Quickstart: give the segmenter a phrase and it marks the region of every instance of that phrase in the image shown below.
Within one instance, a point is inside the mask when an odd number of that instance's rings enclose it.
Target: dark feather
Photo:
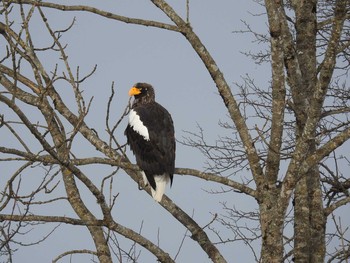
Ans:
[[[129,124],[124,132],[127,137],[127,141],[131,149],[135,155],[138,166],[144,171],[149,182],[152,188],[156,190],[156,186],[154,176],[157,175],[167,174],[170,178],[172,184],[175,165],[175,141],[173,121],[168,111],[158,103],[151,99],[144,103],[140,103],[140,99],[132,107],[148,130],[149,136],[149,140],[147,140],[133,129]]]

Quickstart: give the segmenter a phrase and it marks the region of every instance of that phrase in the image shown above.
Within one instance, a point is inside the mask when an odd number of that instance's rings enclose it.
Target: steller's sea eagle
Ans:
[[[134,100],[129,115],[129,122],[125,131],[128,143],[136,158],[136,161],[142,172],[145,185],[150,185],[153,198],[158,202],[160,202],[164,193],[167,183],[172,184],[175,165],[175,139],[173,122],[171,116],[167,110],[155,101],[155,93],[153,88],[150,84],[144,83],[136,83],[129,91],[129,96],[134,96]]]

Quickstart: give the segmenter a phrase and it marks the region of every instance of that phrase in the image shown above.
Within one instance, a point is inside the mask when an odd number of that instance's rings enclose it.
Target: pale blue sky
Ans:
[[[67,50],[72,68],[80,66],[81,75],[88,73],[97,64],[97,72],[82,85],[86,101],[94,97],[86,123],[97,131],[101,138],[108,138],[105,128],[105,117],[107,101],[110,94],[111,83],[115,82],[116,96],[113,106],[112,122],[118,120],[128,102],[128,90],[135,82],[148,82],[155,87],[157,100],[171,112],[174,120],[177,140],[181,140],[187,134],[183,131],[197,131],[197,123],[203,127],[207,140],[211,142],[224,132],[218,125],[219,120],[228,121],[227,112],[221,99],[217,94],[215,85],[198,57],[181,34],[158,29],[127,24],[93,15],[76,12],[66,13],[44,9],[50,23],[59,29],[68,26],[75,16],[76,20],[74,27],[62,36],[62,42],[68,44]],[[190,0],[190,21],[193,28],[212,55],[235,93],[235,82],[242,82],[241,77],[248,73],[263,87],[267,87],[270,74],[269,65],[259,66],[239,52],[268,48],[251,42],[252,38],[247,34],[233,34],[234,30],[245,29],[241,20],[246,20],[256,31],[266,33],[266,16],[253,17],[251,13],[260,13],[264,10],[253,1],[234,1],[226,0],[216,1]],[[143,191],[139,191],[135,182],[121,171],[114,178],[113,191],[120,194],[113,212],[116,221],[137,231],[143,223],[142,234],[157,244],[157,236],[159,231],[161,248],[169,252],[173,258],[186,230],[169,215]],[[257,209],[255,201],[243,195],[230,192],[222,195],[209,195],[203,190],[220,189],[219,185],[202,181],[192,177],[175,175],[173,187],[167,189],[166,194],[202,226],[210,222],[214,213],[223,213],[220,202],[227,201],[227,205],[247,211]],[[21,248],[14,256],[16,262],[27,262],[29,252],[32,262],[48,262],[64,251],[72,249],[94,248],[91,239],[86,229],[62,225],[51,237],[42,244],[33,247]],[[121,0],[123,1],[81,2],[125,16],[170,22],[150,1],[138,0]],[[176,166],[202,170],[206,161],[199,151],[177,144],[177,153]],[[253,262],[253,258],[248,247],[241,243],[232,243],[218,247],[229,262]],[[199,246],[188,237],[176,262],[211,262]],[[112,171],[110,167],[96,166],[82,168],[91,179],[97,181]],[[81,139],[73,148],[78,157],[96,156],[96,151]],[[71,210],[64,206],[46,206],[44,212],[38,208],[38,213],[47,214],[74,215]],[[47,38],[42,35],[43,29],[42,25],[30,28],[37,43],[47,44]],[[96,210],[96,200],[81,186],[82,195],[92,210]],[[168,2],[185,18],[185,1],[172,0]],[[58,60],[56,56],[44,55],[43,59],[47,68],[53,70]],[[39,238],[52,229],[52,224],[33,230],[33,235]],[[143,249],[139,262],[155,262],[155,258]],[[126,122],[125,118],[116,135],[120,142],[126,142],[123,133]],[[66,100],[74,105],[74,101],[65,90],[66,86],[62,83],[61,88]],[[72,262],[83,262],[91,257],[74,256]],[[120,242],[127,250],[130,243],[120,236]],[[222,234],[227,237],[232,233],[221,227]],[[213,241],[217,241],[209,230],[209,235]],[[70,4],[79,3],[75,1],[64,1]],[[59,262],[69,262],[68,257]],[[248,172],[241,176],[250,176]]]

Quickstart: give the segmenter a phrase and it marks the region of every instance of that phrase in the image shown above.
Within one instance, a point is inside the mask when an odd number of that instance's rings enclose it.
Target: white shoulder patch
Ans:
[[[137,114],[133,109],[131,109],[129,115],[129,124],[133,129],[136,132],[143,136],[145,140],[149,141],[149,133],[147,128],[140,119],[140,118]]]

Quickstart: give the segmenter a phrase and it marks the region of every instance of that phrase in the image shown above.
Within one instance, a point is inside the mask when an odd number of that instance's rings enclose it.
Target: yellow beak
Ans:
[[[139,88],[133,87],[129,90],[129,96],[132,96],[137,95],[141,93],[141,90]]]

